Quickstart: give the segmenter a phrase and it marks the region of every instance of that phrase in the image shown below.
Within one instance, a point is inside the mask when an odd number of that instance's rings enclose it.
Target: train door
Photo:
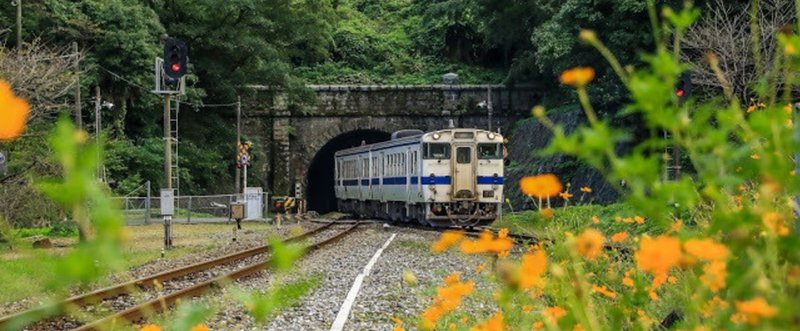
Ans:
[[[475,186],[476,179],[474,171],[474,161],[473,163],[474,154],[473,147],[469,145],[454,144],[455,149],[455,153],[453,153],[453,183],[452,192],[454,200],[470,200],[474,198]]]

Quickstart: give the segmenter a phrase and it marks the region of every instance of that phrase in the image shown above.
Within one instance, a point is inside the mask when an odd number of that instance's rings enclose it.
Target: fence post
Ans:
[[[146,185],[147,191],[145,205],[145,221],[144,219],[145,225],[146,225],[150,223],[151,203],[151,182],[147,180]]]
[[[192,207],[192,196],[189,196],[188,199],[189,199],[188,204],[188,216],[187,223],[191,223]]]

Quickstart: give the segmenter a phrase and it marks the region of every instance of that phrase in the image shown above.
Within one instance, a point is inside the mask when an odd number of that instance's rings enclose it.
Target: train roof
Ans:
[[[415,135],[409,136],[387,141],[371,144],[367,144],[341,150],[336,152],[335,156],[346,156],[364,152],[389,148],[397,146],[420,142],[423,137],[436,133],[459,131],[490,132],[489,130],[474,128],[448,128],[446,129],[438,130]]]

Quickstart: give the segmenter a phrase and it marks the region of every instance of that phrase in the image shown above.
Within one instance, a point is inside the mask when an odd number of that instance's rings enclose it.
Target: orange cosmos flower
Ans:
[[[745,301],[737,301],[735,305],[739,315],[744,318],[742,319],[750,325],[757,325],[761,318],[773,318],[777,313],[777,309],[770,306],[768,304],[762,297],[758,297],[751,300]]]
[[[610,290],[605,286],[599,286],[592,284],[592,288],[594,292],[602,294],[610,298],[616,298],[617,294],[617,293]]]
[[[684,245],[686,252],[701,260],[712,261],[724,260],[729,254],[727,247],[714,241],[713,239],[692,239],[687,241]]]
[[[17,138],[22,134],[30,112],[30,108],[28,103],[25,99],[15,96],[9,83],[4,80],[0,80],[0,141],[12,140]]]
[[[551,208],[545,208],[540,210],[540,214],[543,218],[548,219],[553,218],[554,216],[554,210]]]
[[[700,276],[701,282],[709,288],[713,292],[717,292],[721,289],[725,288],[726,284],[726,275],[727,277],[726,263],[721,261],[715,261],[703,267],[704,274]]]
[[[556,195],[560,193],[562,189],[562,184],[554,174],[543,174],[542,175],[532,176],[527,176],[521,179],[520,184],[522,192],[528,196],[540,198],[548,198]]]
[[[776,212],[766,212],[762,217],[762,222],[769,230],[771,232],[780,236],[785,236],[789,234],[789,230],[782,220],[780,214]]]
[[[629,234],[626,232],[618,232],[620,233],[615,233],[611,238],[613,242],[617,243],[623,241],[629,237]]]
[[[564,199],[567,200],[574,196],[568,192],[561,192],[563,193],[559,193],[559,196]]]
[[[680,241],[676,238],[668,236],[660,236],[655,239],[645,236],[641,240],[639,249],[635,253],[635,258],[637,263],[637,267],[642,271],[651,273],[654,277],[653,286],[658,287],[666,280],[670,268],[675,267],[680,263],[682,254]]]
[[[591,219],[594,224],[599,224],[600,221],[598,217],[597,216],[593,216]]]
[[[151,324],[147,324],[149,325],[145,325],[140,328],[140,331],[162,331],[162,330],[159,326]]]
[[[715,296],[707,302],[701,310],[702,315],[707,318],[711,317],[715,313],[720,310],[728,309],[729,304],[721,299],[717,296]]]
[[[522,259],[521,265],[519,271],[519,286],[523,289],[530,289],[536,286],[541,286],[541,275],[547,270],[547,260],[544,251],[539,250],[532,254],[525,254]]]
[[[645,220],[644,218],[637,215],[637,216],[634,217],[634,219],[636,223],[641,225],[642,224],[646,221]]]
[[[602,254],[603,249],[603,245],[606,239],[600,232],[594,229],[587,228],[577,237],[576,248],[579,253],[588,259],[593,260]]]
[[[456,272],[453,272],[444,279],[445,284],[450,285],[457,283],[460,279],[460,273]]]
[[[498,311],[488,320],[486,322],[474,327],[469,330],[471,331],[501,331],[504,329],[503,316],[502,312]]]
[[[558,306],[553,306],[555,307],[550,307],[542,311],[542,315],[546,317],[550,322],[554,324],[558,322],[559,319],[565,316],[566,316],[566,311],[560,307]]]
[[[465,240],[460,243],[460,250],[464,253],[470,254],[491,253],[502,253],[511,249],[513,245],[513,241],[506,237],[499,237],[495,239],[492,233],[488,231],[483,231],[477,240]]]
[[[568,85],[574,87],[583,87],[593,80],[595,76],[595,72],[593,68],[589,67],[577,67],[566,71],[561,74],[560,78],[560,82],[565,85]]]
[[[591,193],[592,191],[592,189],[588,187],[581,187],[580,190],[581,191],[585,193]]]
[[[456,231],[448,230],[443,233],[438,241],[432,244],[432,250],[437,253],[442,252],[455,245],[464,237],[464,233],[461,231]]]
[[[208,326],[204,324],[200,324],[191,328],[190,331],[208,331],[210,330]]]
[[[756,160],[760,159],[760,156],[757,154],[753,154],[749,157],[752,157],[750,158]]]

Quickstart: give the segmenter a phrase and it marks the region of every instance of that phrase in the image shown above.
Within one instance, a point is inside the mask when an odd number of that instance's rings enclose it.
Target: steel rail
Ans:
[[[121,284],[100,289],[87,293],[73,296],[53,305],[35,308],[0,318],[0,331],[12,320],[27,319],[45,315],[49,317],[60,316],[66,307],[73,305],[82,306],[108,298],[129,293],[134,288],[147,288],[155,286],[155,282],[162,282],[174,279],[193,273],[210,269],[214,267],[267,252],[271,249],[270,245],[260,246],[183,267],[144,277]],[[291,238],[284,241],[289,242],[301,240],[318,233],[334,225],[334,223],[329,223]],[[53,314],[54,309],[58,314]]]
[[[194,297],[202,295],[207,291],[214,288],[221,287],[233,281],[268,269],[269,265],[264,262],[258,262],[229,273],[195,285],[160,297],[105,318],[82,326],[72,330],[77,331],[101,330],[104,325],[120,320],[126,320],[134,322],[146,316],[146,314],[163,310],[177,302],[180,298]],[[361,224],[356,223],[332,237],[317,243],[308,246],[304,254],[311,252],[337,241],[351,232]]]

